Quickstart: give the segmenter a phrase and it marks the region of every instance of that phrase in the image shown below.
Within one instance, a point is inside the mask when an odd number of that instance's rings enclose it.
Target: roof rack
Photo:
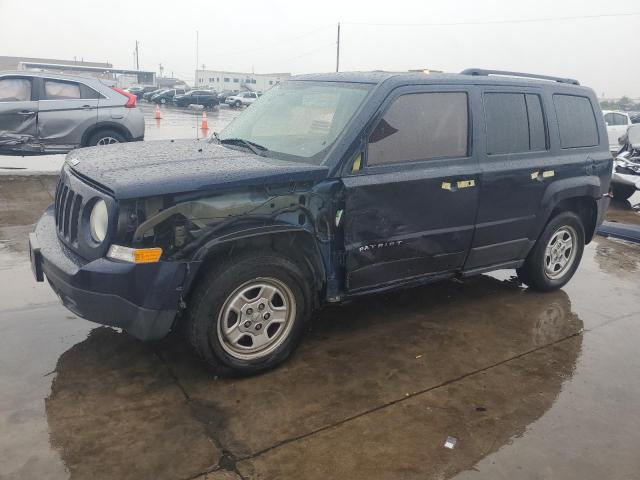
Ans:
[[[580,85],[579,81],[574,79],[542,75],[517,72],[484,69],[472,68],[468,68],[459,73],[463,75],[482,76],[488,76],[492,75],[529,78],[551,81],[575,85]]]

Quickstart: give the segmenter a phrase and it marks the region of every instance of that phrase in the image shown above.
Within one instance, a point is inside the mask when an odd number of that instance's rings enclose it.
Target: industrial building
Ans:
[[[0,71],[5,70],[30,70],[45,71],[62,74],[94,77],[113,81],[119,86],[123,88],[133,85],[156,85],[156,72],[113,68],[113,64],[106,62],[89,62],[73,60],[65,60],[27,57],[18,57],[0,56]]]
[[[289,78],[291,73],[278,73],[262,74],[235,72],[228,71],[206,70],[196,70],[195,78],[196,78],[195,87],[208,87],[218,91],[229,90],[235,91],[246,90],[259,92],[263,92],[275,85]]]

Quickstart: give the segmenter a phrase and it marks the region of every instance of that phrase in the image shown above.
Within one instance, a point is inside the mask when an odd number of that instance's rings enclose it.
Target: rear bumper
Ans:
[[[610,203],[611,197],[607,196],[604,196],[596,200],[597,206],[597,216],[595,228],[597,229],[603,222],[608,209]]]
[[[113,261],[103,258],[87,262],[75,254],[60,242],[57,235],[51,206],[39,220],[35,232],[30,235],[30,255],[36,280],[41,281],[44,275],[64,306],[79,316],[97,323],[121,328],[140,340],[155,340],[166,336],[172,328],[180,300],[182,285],[186,271],[186,264],[177,262],[162,262],[138,265]]]

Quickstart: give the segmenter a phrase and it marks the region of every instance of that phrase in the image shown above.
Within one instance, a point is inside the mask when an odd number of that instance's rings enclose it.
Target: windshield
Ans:
[[[372,85],[339,83],[299,82],[288,82],[276,86],[260,97],[253,104],[218,135],[220,141],[239,139],[259,145],[266,149],[266,155],[284,159],[319,164],[324,160],[328,151],[363,101]]]

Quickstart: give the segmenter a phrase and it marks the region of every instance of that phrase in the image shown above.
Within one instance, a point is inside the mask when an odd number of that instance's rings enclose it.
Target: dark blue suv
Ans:
[[[458,276],[467,276],[498,269],[515,269],[523,284],[545,292],[562,287],[576,273],[583,251],[606,212],[612,165],[603,118],[593,91],[570,79],[507,72],[467,70],[459,74],[383,73],[342,73],[299,76],[270,90],[220,133],[207,140],[159,141],[76,150],[69,154],[61,173],[54,204],[44,214],[30,238],[33,270],[39,282],[45,277],[70,311],[93,321],[119,327],[141,339],[160,339],[181,323],[195,351],[221,374],[258,372],[280,363],[292,352],[314,310],[327,303]]]

